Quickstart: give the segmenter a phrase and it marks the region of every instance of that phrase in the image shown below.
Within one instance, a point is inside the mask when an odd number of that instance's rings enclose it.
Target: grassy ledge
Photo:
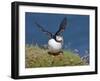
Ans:
[[[30,45],[26,45],[25,48],[25,67],[28,68],[43,67],[48,67],[63,66],[75,66],[86,65],[86,63],[85,62],[81,60],[80,56],[76,54],[69,50],[63,50],[63,54],[55,55],[56,56],[48,54],[48,49],[44,49],[39,47],[39,46]]]

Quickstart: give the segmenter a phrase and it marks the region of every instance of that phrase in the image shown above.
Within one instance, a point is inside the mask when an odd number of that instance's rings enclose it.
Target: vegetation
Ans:
[[[25,66],[26,68],[41,67],[47,67],[62,66],[74,66],[81,65],[85,65],[85,62],[81,60],[80,56],[76,54],[69,50],[63,50],[63,54],[53,55],[48,54],[48,49],[46,49],[40,48],[37,44],[36,46],[32,45],[26,45],[25,50]]]

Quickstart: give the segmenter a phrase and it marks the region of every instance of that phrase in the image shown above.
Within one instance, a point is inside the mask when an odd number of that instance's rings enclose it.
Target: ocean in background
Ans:
[[[42,32],[37,28],[35,22],[37,22],[47,30],[53,33],[55,33],[59,28],[59,26],[64,17],[68,18],[67,19],[67,26],[64,32],[63,31],[64,42],[63,49],[68,49],[73,51],[77,53],[81,56],[83,56],[89,54],[89,15],[81,15],[65,14],[58,14],[42,13],[36,13],[26,12],[25,15],[25,43],[28,44],[34,44],[43,45],[47,45],[48,39],[48,37]]]

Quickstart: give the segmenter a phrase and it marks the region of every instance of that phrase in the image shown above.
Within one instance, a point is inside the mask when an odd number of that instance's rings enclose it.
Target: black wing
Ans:
[[[36,22],[35,23],[40,30],[41,31],[47,35],[48,35],[49,38],[52,38],[53,35],[51,35],[53,34],[44,29],[41,25]]]
[[[65,30],[67,23],[67,18],[65,17],[62,21],[60,25],[59,29],[55,34],[55,35],[59,35]]]

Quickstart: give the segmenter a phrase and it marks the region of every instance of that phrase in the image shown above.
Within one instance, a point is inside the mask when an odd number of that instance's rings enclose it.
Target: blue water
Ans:
[[[86,54],[88,51],[89,53],[89,16],[87,15],[79,15],[63,14],[56,14],[40,13],[34,13],[26,12],[25,15],[25,36],[26,36],[25,38],[26,44],[31,44],[36,43],[40,45],[42,45],[47,44],[48,40],[48,37],[36,27],[36,23],[35,25],[34,22],[38,22],[41,25],[47,30],[48,30],[53,33],[55,33],[59,28],[59,26],[64,17],[66,17],[68,21],[66,22],[68,23],[66,28],[64,32],[63,31],[64,41],[63,49],[68,49],[72,50],[76,52],[82,56]]]

